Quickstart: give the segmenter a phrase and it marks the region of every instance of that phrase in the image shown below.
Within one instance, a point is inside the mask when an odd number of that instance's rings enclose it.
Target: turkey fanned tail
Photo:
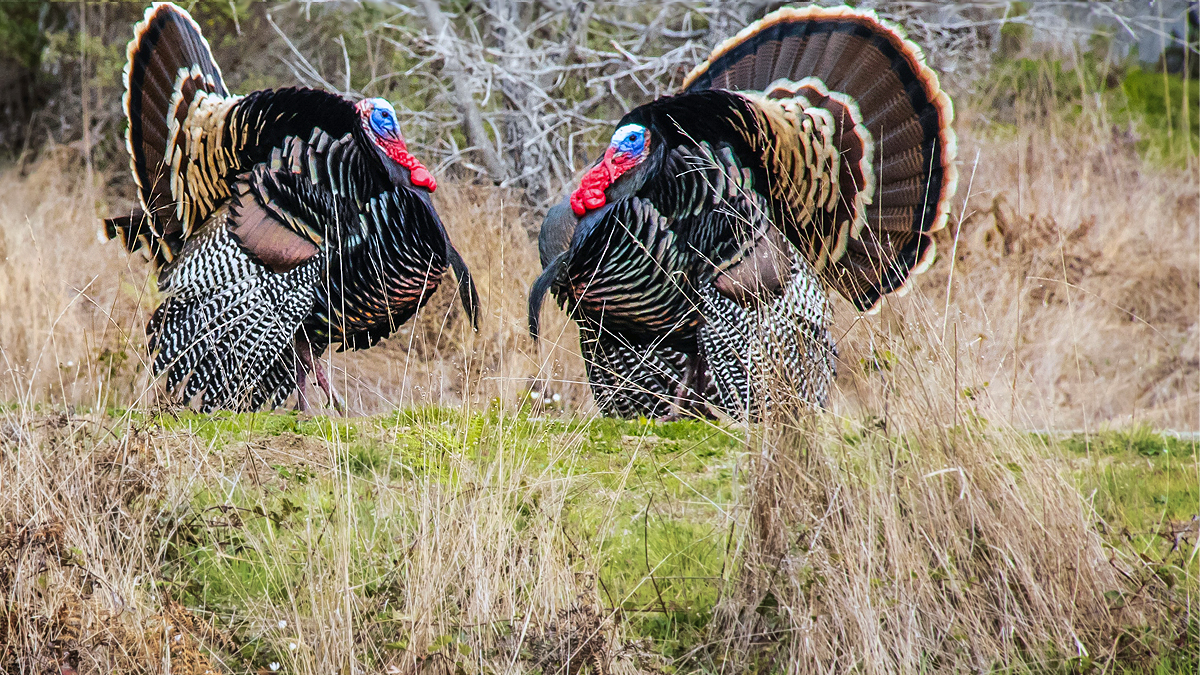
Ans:
[[[251,410],[282,404],[296,386],[295,356],[292,347],[297,329],[312,309],[321,261],[317,258],[284,273],[277,273],[254,262],[227,231],[228,211],[222,208],[202,231],[190,239],[160,287],[167,296],[147,326],[151,350],[155,352],[154,371],[167,373],[167,388],[182,402],[189,403],[199,396],[202,411],[218,409]]]
[[[691,94],[712,90],[734,91],[745,97],[755,123],[748,139],[762,154],[773,177],[771,192],[782,206],[775,219],[823,280],[862,310],[876,309],[885,294],[903,293],[909,280],[932,263],[936,248],[930,235],[945,226],[957,180],[953,106],[919,47],[905,37],[904,30],[863,9],[811,7],[778,9],[723,43],[685,78],[682,91]],[[827,161],[811,161],[815,150],[823,150]],[[812,198],[814,184],[826,201]]]
[[[133,174],[150,220],[146,224],[161,237],[169,236],[168,246],[151,251],[157,262],[169,261],[178,252],[180,223],[174,198],[172,182],[178,180],[179,162],[170,160],[171,148],[181,142],[180,131],[191,107],[198,100],[210,95],[219,99],[229,96],[220,70],[199,27],[188,13],[169,3],[158,3],[147,9],[143,20],[135,26],[133,39],[127,48],[127,63],[124,75],[126,90],[123,103],[129,124],[126,136]],[[111,223],[117,229],[130,225],[137,231],[141,220],[130,223],[120,222]],[[121,235],[128,246],[139,241],[139,237]]]

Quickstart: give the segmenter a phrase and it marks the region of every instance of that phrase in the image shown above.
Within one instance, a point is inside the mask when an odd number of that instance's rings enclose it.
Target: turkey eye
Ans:
[[[394,125],[390,111],[383,109],[377,109],[372,116],[372,125],[378,133],[384,133],[394,128]]]

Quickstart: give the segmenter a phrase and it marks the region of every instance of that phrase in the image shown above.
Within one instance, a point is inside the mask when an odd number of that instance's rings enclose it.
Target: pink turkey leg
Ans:
[[[305,393],[305,387],[308,373],[314,374],[318,385],[327,395],[329,403],[338,412],[344,415],[346,411],[345,399],[337,393],[332,386],[320,361],[313,353],[311,346],[302,335],[297,335],[295,343],[295,350],[298,357],[297,372],[297,386],[299,393],[297,405],[297,409],[303,411],[308,409],[308,402]]]

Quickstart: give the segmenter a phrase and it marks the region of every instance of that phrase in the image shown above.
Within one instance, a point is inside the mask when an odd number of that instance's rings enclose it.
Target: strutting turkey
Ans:
[[[242,96],[230,95],[200,29],[187,12],[168,2],[148,8],[129,45],[124,104],[128,119],[127,143],[141,208],[126,216],[105,221],[109,238],[120,238],[131,253],[143,249],[160,270],[159,285],[165,297],[147,325],[155,375],[166,373],[167,388],[179,403],[199,402],[202,409],[252,410],[281,404],[298,389],[298,407],[307,407],[305,384],[311,373],[336,407],[344,408],[318,359],[330,344],[353,349],[371,347],[414,315],[436,289],[449,265],[458,279],[460,297],[474,324],[479,303],[468,269],[450,241],[430,199],[437,184],[424,166],[408,152],[392,105],[382,98],[352,102],[336,94],[304,88],[267,89]]]
[[[844,8],[809,7],[774,11],[721,45],[687,76],[680,93],[641,106],[622,117],[602,158],[585,173],[575,191],[546,215],[539,242],[544,269],[530,292],[530,329],[536,340],[542,299],[549,290],[577,321],[593,394],[604,414],[661,417],[677,406],[704,414],[713,406],[739,418],[755,418],[776,401],[819,407],[825,405],[836,365],[827,288],[833,288],[864,312],[875,309],[887,293],[903,292],[908,279],[931,264],[935,249],[930,233],[944,227],[957,180],[952,106],[917,46],[871,12]]]

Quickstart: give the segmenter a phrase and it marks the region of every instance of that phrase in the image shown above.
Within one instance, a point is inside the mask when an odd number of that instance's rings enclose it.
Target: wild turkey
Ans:
[[[408,151],[393,107],[384,99],[348,100],[336,94],[304,88],[265,89],[243,96],[230,95],[200,29],[187,12],[167,2],[148,8],[129,45],[124,104],[129,123],[127,143],[141,207],[129,216],[105,221],[109,238],[119,237],[131,253],[143,248],[160,269],[159,286],[165,297],[147,326],[155,375],[166,372],[167,387],[177,401],[187,403],[199,396],[201,409],[251,410],[282,403],[298,389],[298,407],[305,408],[305,382],[311,373],[336,407],[342,407],[318,359],[330,344],[352,349],[370,347],[404,323],[428,300],[450,265],[458,278],[460,298],[474,323],[479,302],[467,268],[450,242],[430,200],[436,181]]]
[[[680,93],[636,108],[622,118],[603,157],[584,174],[577,189],[544,220],[539,243],[545,268],[530,294],[530,330],[536,339],[541,301],[549,289],[577,322],[594,396],[605,414],[660,416],[679,403],[701,411],[708,403],[736,416],[757,416],[760,404],[784,394],[812,407],[825,405],[835,366],[827,286],[867,312],[931,263],[935,252],[931,233],[944,226],[957,180],[951,104],[917,47],[872,13],[842,7],[776,10],[723,44],[688,75]]]

